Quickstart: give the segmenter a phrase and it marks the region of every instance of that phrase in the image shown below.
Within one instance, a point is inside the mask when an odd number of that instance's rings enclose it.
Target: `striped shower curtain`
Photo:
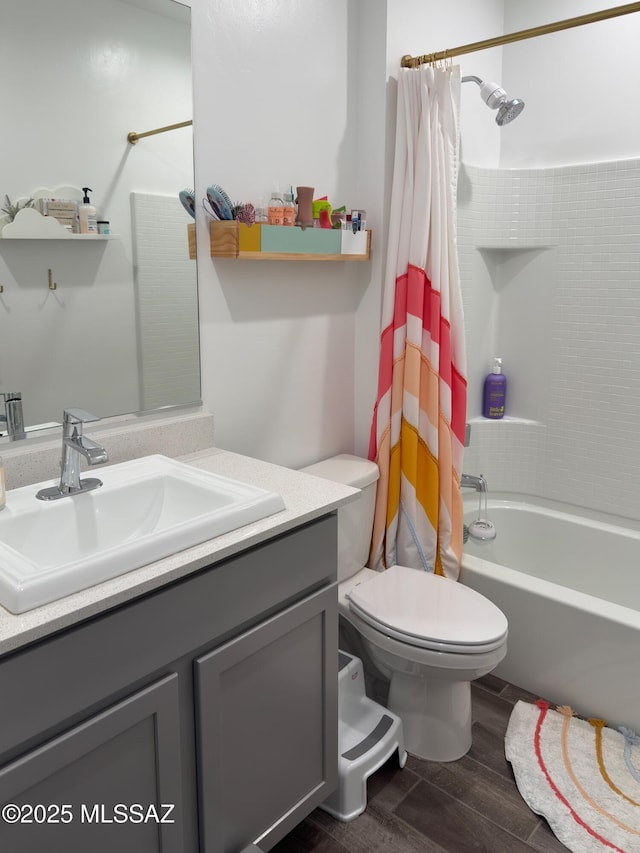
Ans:
[[[383,299],[378,391],[371,431],[369,458],[375,460],[380,468],[373,535],[369,566],[379,569],[398,563],[458,579],[462,549],[462,503],[459,481],[463,457],[466,408],[466,366],[463,314],[455,236],[456,192],[458,167],[460,78],[459,67],[443,69],[428,67],[401,70],[398,82],[396,142],[387,260]]]

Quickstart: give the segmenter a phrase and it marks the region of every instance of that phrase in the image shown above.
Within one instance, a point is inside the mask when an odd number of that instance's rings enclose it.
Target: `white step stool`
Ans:
[[[404,767],[407,755],[404,745],[402,723],[399,717],[366,696],[362,663],[359,658],[339,650],[338,731],[338,789],[319,806],[340,821],[351,821],[365,810],[367,802],[366,780],[376,770],[397,750],[400,767]]]

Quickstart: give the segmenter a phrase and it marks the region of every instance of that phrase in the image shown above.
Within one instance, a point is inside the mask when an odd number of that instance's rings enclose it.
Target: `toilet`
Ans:
[[[453,761],[463,756],[471,747],[471,681],[490,673],[505,656],[507,648],[507,620],[499,608],[479,593],[455,581],[418,569],[396,565],[379,572],[366,568],[372,531],[378,470],[376,463],[348,454],[342,454],[301,469],[306,473],[362,489],[359,497],[338,509],[338,593],[340,618],[351,626],[366,653],[363,663],[373,666],[389,683],[387,707],[402,720],[405,750],[416,757],[440,762]]]

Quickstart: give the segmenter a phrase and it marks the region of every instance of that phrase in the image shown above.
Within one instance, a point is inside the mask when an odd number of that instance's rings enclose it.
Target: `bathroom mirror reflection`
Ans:
[[[99,219],[109,220],[111,237],[103,239],[0,239],[0,392],[21,392],[26,431],[35,426],[59,424],[64,407],[77,406],[103,417],[192,403],[200,399],[196,263],[188,254],[187,227],[191,220],[177,198],[180,189],[193,186],[193,151],[191,126],[146,138],[131,146],[126,136],[192,118],[190,8],[177,0],[22,0],[3,5],[0,50],[5,70],[4,131],[0,138],[0,206],[28,199],[35,190],[89,186]]]

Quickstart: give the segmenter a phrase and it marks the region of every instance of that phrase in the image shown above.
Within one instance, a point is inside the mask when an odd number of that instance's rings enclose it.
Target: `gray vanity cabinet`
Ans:
[[[238,853],[254,841],[265,852],[334,790],[337,780],[337,524],[333,513],[222,560],[152,592],[0,658],[0,852],[111,853]]]

